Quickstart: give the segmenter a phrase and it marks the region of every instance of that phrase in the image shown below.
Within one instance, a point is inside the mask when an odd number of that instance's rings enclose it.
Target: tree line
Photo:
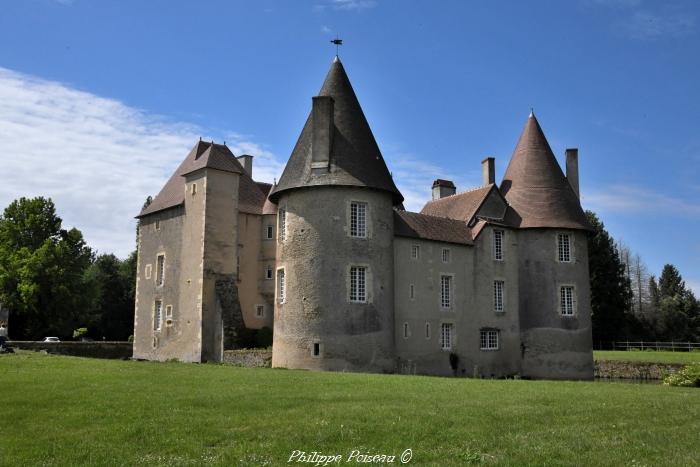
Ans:
[[[111,254],[98,254],[86,244],[80,231],[76,228],[64,229],[51,199],[38,197],[15,200],[4,211],[0,219],[0,303],[11,311],[10,332],[13,339],[37,340],[49,335],[67,339],[80,335],[94,339],[125,340],[133,333],[134,305],[137,255],[135,251],[123,260]],[[594,232],[588,239],[593,335],[594,343],[627,340],[700,341],[700,305],[693,293],[685,284],[679,271],[672,265],[666,264],[658,278],[650,273],[638,254],[634,254],[622,243],[613,239],[595,213],[586,211]]]

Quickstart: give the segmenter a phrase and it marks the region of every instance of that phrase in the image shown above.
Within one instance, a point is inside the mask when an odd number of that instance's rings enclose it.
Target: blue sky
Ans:
[[[51,195],[66,223],[79,227],[97,250],[125,255],[134,247],[133,219],[146,195],[156,193],[199,136],[225,141],[237,151],[255,154],[255,178],[270,181],[281,173],[335,52],[329,41],[337,34],[346,41],[339,52],[381,149],[411,210],[418,210],[429,196],[430,182],[438,176],[455,180],[459,191],[480,184],[480,160],[495,155],[499,181],[532,106],[560,162],[566,146],[580,148],[582,204],[598,212],[610,232],[642,257],[652,273],[658,274],[665,262],[677,264],[687,282],[700,292],[700,6],[694,1],[597,0],[526,2],[319,0],[309,2],[1,0],[0,27],[0,205],[20,196]]]

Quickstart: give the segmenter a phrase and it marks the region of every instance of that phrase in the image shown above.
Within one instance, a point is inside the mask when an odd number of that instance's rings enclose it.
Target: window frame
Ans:
[[[447,310],[451,309],[453,304],[454,298],[454,275],[452,274],[440,273],[440,308],[443,310]],[[445,296],[445,284],[447,284],[447,296]],[[444,281],[445,278],[448,281]]]
[[[277,221],[278,225],[278,241],[283,243],[286,239],[287,229],[287,211],[285,207],[278,207],[278,217]]]
[[[495,261],[504,261],[504,250],[505,230],[501,229],[492,229],[492,259]]]
[[[505,281],[502,279],[494,279],[493,284],[493,310],[498,313],[502,313],[505,312]],[[500,297],[498,296],[500,291]]]
[[[574,317],[576,314],[576,290],[575,285],[571,284],[561,284],[559,287],[559,313],[561,317],[568,318]],[[564,296],[566,291],[571,291],[568,297]]]
[[[410,335],[410,327],[408,322],[404,322],[403,325],[403,337],[404,339],[408,339]]]
[[[562,232],[558,232],[556,236],[557,253],[556,254],[557,258],[557,262],[562,263],[573,263],[573,258],[572,237],[570,233]],[[567,241],[562,241],[565,239]]]
[[[274,225],[272,224],[267,224],[265,230],[265,232],[264,239],[269,240],[273,240],[274,238]]]
[[[286,279],[285,268],[277,268],[276,286],[277,304],[284,304],[286,301],[286,296],[287,288]]]
[[[162,330],[163,312],[163,299],[155,299],[153,309],[153,332],[159,332]]]
[[[440,346],[441,350],[446,351],[451,351],[454,346],[454,323],[448,322],[450,323],[441,323],[440,334]]]
[[[265,305],[261,304],[257,304],[256,303],[255,308],[254,316],[259,319],[263,319],[265,316]]]
[[[412,244],[411,246],[410,259],[414,261],[416,261],[420,260],[420,245],[416,244]]]
[[[442,248],[441,257],[443,263],[448,264],[451,262],[451,252],[450,248]]]
[[[349,236],[353,238],[359,238],[363,239],[368,237],[368,202],[355,200],[350,201],[349,210]]]
[[[349,276],[349,281],[348,300],[352,303],[368,303],[368,266],[364,265],[351,265],[348,272]],[[362,271],[361,275],[358,274]],[[355,276],[353,273],[355,270]]]
[[[500,350],[500,330],[492,328],[481,328],[480,331],[480,350],[485,351],[495,351]],[[495,342],[495,345],[492,344]]]
[[[165,253],[157,253],[156,266],[155,282],[157,287],[161,287],[164,285],[165,273]]]
[[[273,280],[274,278],[274,269],[271,265],[267,265],[266,267],[265,274],[265,280]]]

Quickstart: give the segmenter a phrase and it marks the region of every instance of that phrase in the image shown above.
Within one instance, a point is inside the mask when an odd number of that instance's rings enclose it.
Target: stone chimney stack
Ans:
[[[330,162],[330,154],[333,142],[334,126],[334,101],[332,97],[328,96],[313,96],[312,113],[312,171],[319,169],[328,169]]]
[[[491,157],[486,157],[482,162],[482,181],[483,187],[495,183],[495,158]]]
[[[432,188],[432,199],[434,200],[453,195],[456,193],[456,188],[453,182],[448,180],[438,179],[433,182]]]
[[[575,192],[576,196],[580,198],[579,187],[579,179],[578,156],[578,148],[568,148],[565,153],[566,155],[566,176],[569,183]]]
[[[237,159],[243,167],[248,176],[252,178],[253,156],[245,154],[242,155],[237,157]]]

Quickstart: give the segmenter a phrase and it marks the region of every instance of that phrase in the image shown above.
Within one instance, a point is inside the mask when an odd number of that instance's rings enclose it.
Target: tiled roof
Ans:
[[[459,220],[465,222],[469,222],[474,216],[491,190],[495,188],[494,184],[478,188],[427,202],[421,211],[421,214]]]
[[[281,193],[294,188],[331,185],[368,187],[390,192],[393,196],[395,206],[403,202],[403,197],[396,187],[386,165],[341,62],[337,57],[332,64],[318,96],[331,96],[334,101],[334,130],[332,147],[330,153],[330,170],[326,173],[311,175],[312,112],[309,116],[277,186],[273,190],[269,197],[276,203]]]
[[[509,164],[501,184],[501,192],[515,212],[516,226],[520,228],[535,228],[542,227],[592,230],[582,209],[579,200],[562,171],[551,149],[535,116],[531,114],[524,128]]]
[[[184,204],[185,188],[185,175],[201,168],[211,168],[240,174],[239,193],[239,211],[254,214],[261,214],[267,191],[263,192],[261,186],[267,186],[269,191],[269,184],[256,183],[246,174],[239,162],[227,146],[207,142],[199,141],[193,148],[175,172],[166,183],[150,205],[143,209],[137,217],[143,216]]]
[[[411,212],[394,210],[394,227],[396,236],[414,238],[467,245],[473,245],[471,230],[466,226],[465,222],[441,217],[437,217]]]

